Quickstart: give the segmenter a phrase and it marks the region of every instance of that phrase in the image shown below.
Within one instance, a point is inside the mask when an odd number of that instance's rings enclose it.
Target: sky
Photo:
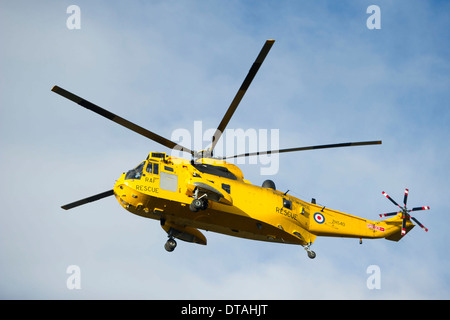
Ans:
[[[0,160],[4,180],[0,187],[0,299],[371,299],[450,299],[449,217],[449,174],[450,68],[450,4],[445,1],[193,1],[0,1]],[[415,215],[430,231],[415,228],[400,241],[365,240],[318,237],[312,247],[318,257],[310,261],[302,247],[246,240],[204,231],[209,245],[201,246],[180,241],[172,254],[163,249],[167,237],[157,221],[135,216],[122,209],[113,197],[68,211],[61,210],[61,205],[111,189],[121,173],[137,165],[152,151],[170,152],[166,148],[82,108],[50,91],[55,84],[169,139],[175,129],[193,130],[195,121],[202,121],[203,129],[216,128],[266,39],[276,41],[228,126],[229,128],[278,129],[280,148],[355,141],[382,140],[383,145],[300,152],[280,155],[278,171],[269,177],[260,174],[260,165],[247,163],[240,165],[247,180],[259,185],[266,179],[274,180],[278,188],[306,201],[316,197],[318,204],[376,221],[380,213],[396,210],[381,194],[382,190],[401,203],[405,187],[410,189],[408,203],[412,206],[432,207]],[[372,15],[366,12],[370,5],[378,5],[381,29],[369,29],[366,22]],[[68,266],[77,266],[80,271],[80,289],[68,289]],[[72,13],[66,9],[75,3],[80,9],[79,29],[68,28]],[[369,288],[372,266],[378,266],[380,287]]]

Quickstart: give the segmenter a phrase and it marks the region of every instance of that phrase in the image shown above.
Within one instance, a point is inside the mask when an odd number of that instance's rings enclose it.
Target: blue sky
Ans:
[[[0,229],[0,298],[55,299],[133,298],[150,299],[450,299],[450,287],[447,226],[449,221],[449,106],[449,3],[440,1],[250,1],[94,1],[1,1],[0,6],[0,33],[3,45],[0,54],[0,158],[4,179],[0,191],[2,206]],[[280,190],[290,189],[291,194],[307,201],[313,197],[327,207],[376,220],[380,212],[393,211],[393,205],[380,194],[385,191],[400,202],[406,186],[410,191],[410,206],[429,205],[432,210],[415,215],[430,231],[426,232],[417,227],[398,243],[382,240],[365,241],[362,246],[354,239],[318,238],[313,246],[318,258],[310,261],[301,247],[244,240],[206,232],[207,247],[180,242],[175,252],[169,255],[163,248],[166,237],[158,222],[128,214],[112,197],[65,213],[60,205],[110,189],[122,172],[138,164],[151,151],[168,151],[159,145],[83,109],[49,91],[56,84],[167,138],[176,128],[192,129],[195,120],[202,120],[204,128],[216,128],[266,38],[277,40],[228,127],[280,129],[280,147],[287,147],[382,139],[382,146],[304,152],[280,156],[280,171],[272,178]],[[66,268],[71,264],[81,267],[81,290],[66,289]],[[68,30],[66,8],[73,3],[81,8],[81,30]],[[381,30],[368,30],[366,7],[374,4],[381,8]],[[379,265],[381,272],[381,290],[369,290],[366,285],[368,266]],[[263,183],[257,165],[242,165],[244,176],[254,184]]]

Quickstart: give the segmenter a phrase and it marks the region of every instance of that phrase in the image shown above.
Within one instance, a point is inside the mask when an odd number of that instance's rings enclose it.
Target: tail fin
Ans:
[[[389,227],[385,228],[390,230],[389,235],[386,236],[385,239],[393,241],[398,241],[402,239],[404,235],[405,235],[414,228],[415,225],[410,221],[409,217],[405,220],[405,224],[403,227],[403,216],[401,212],[399,214],[394,217],[382,221]]]

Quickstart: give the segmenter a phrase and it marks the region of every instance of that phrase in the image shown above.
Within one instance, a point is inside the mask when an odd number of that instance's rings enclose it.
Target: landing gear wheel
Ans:
[[[193,212],[197,212],[198,210],[195,206],[194,208],[193,202],[189,205],[189,209]]]
[[[177,245],[176,241],[172,238],[168,239],[164,246],[165,250],[169,252],[175,251],[173,250],[175,249]]]
[[[307,254],[310,259],[314,259],[316,257],[316,253],[313,251],[309,250],[308,252],[307,250]]]
[[[304,246],[304,248],[307,252],[307,254],[310,259],[314,259],[316,257],[316,253],[310,249],[311,243],[309,244]]]
[[[200,210],[205,210],[208,206],[208,202],[201,199],[194,199],[191,203],[189,207],[192,212],[196,212]]]

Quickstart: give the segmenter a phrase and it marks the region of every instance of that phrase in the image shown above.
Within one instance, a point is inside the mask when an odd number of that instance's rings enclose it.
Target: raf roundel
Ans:
[[[314,215],[314,219],[317,223],[321,224],[324,223],[325,219],[323,215],[320,213],[315,213]]]

